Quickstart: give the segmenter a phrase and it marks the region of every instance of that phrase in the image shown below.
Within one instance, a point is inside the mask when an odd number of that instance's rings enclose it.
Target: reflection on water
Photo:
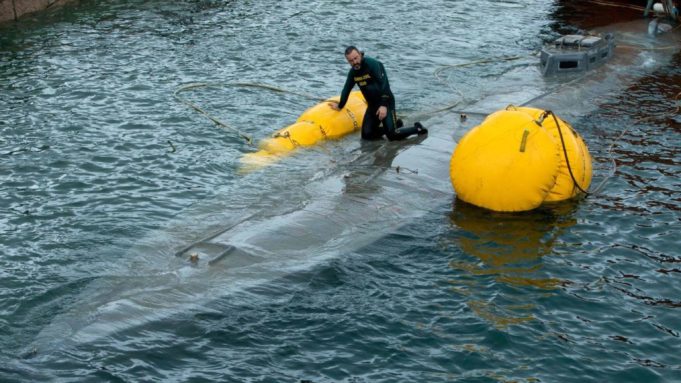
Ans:
[[[453,244],[476,259],[458,258],[450,262],[448,266],[472,277],[451,281],[454,291],[466,296],[475,296],[472,292],[477,289],[480,282],[479,276],[489,276],[502,286],[537,289],[548,292],[568,282],[556,278],[541,276],[541,258],[551,253],[554,243],[564,230],[574,225],[577,221],[572,217],[578,202],[571,201],[543,206],[535,211],[519,213],[499,213],[479,208],[456,199],[449,219],[457,232]],[[489,321],[499,328],[527,321],[532,319],[531,311],[534,306],[532,302],[515,303],[511,302],[497,303],[498,297],[488,301],[476,299],[468,302],[469,307],[480,317]]]
[[[679,173],[678,168],[681,151],[679,144],[679,125],[676,120],[679,115],[681,92],[681,70],[678,64],[681,60],[681,55],[677,54],[670,69],[661,70],[643,78],[606,104],[601,105],[601,114],[583,122],[587,129],[599,132],[602,126],[617,125],[618,129],[600,132],[611,145],[608,150],[606,161],[613,162],[616,180],[620,182],[619,188],[627,193],[610,193],[608,204],[613,204],[619,210],[624,210],[643,216],[653,213],[664,213],[681,210],[681,200],[677,197],[679,188]],[[638,198],[630,198],[633,194]]]
[[[529,271],[537,266],[522,266],[533,263],[541,257],[550,253],[554,242],[562,230],[575,224],[575,220],[569,215],[574,211],[577,202],[573,201],[542,207],[534,211],[522,213],[498,213],[478,208],[457,199],[454,203],[454,208],[450,216],[451,222],[464,231],[459,238],[459,244],[466,253],[477,256],[483,263],[486,271],[479,273],[501,273]],[[541,282],[529,284],[542,286]]]

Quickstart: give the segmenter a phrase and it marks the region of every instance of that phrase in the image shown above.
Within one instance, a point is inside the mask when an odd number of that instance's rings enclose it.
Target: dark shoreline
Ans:
[[[643,16],[643,6],[641,0],[558,0],[554,17],[566,24],[573,25],[586,29],[618,22],[630,20]],[[26,15],[43,11],[69,3],[75,0],[0,0],[0,23],[16,21]]]

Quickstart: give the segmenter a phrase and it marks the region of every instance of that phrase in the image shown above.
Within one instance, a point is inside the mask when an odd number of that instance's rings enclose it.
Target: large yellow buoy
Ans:
[[[590,185],[592,169],[591,159],[585,143],[570,125],[549,112],[534,108],[509,106],[488,116],[481,124],[470,131],[460,140],[451,158],[450,169],[451,181],[459,199],[477,206],[496,211],[508,212],[532,210],[545,202],[562,201],[584,193]]]
[[[351,93],[347,102],[343,109],[339,111],[332,109],[328,102],[333,101],[338,102],[341,97],[337,96],[318,104],[308,109],[291,125],[277,131],[270,137],[262,140],[259,144],[257,152],[245,154],[240,160],[243,170],[252,170],[267,165],[288,154],[297,148],[311,146],[327,139],[336,139],[360,129],[367,106],[365,99],[359,90]]]

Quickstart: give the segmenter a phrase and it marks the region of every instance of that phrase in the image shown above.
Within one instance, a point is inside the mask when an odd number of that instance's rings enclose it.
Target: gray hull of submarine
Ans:
[[[339,152],[348,157],[305,176],[296,175],[295,162],[319,161],[320,153],[300,153],[272,172],[251,176],[249,183],[267,182],[284,184],[272,197],[238,183],[224,194],[228,200],[223,204],[211,205],[196,215],[190,210],[179,219],[141,241],[125,258],[130,263],[127,271],[99,277],[83,290],[76,303],[46,327],[29,347],[27,355],[38,358],[73,343],[93,342],[115,333],[144,325],[174,314],[206,309],[205,303],[234,292],[242,291],[299,270],[306,270],[336,257],[348,255],[455,199],[449,179],[449,161],[457,140],[469,129],[481,121],[483,115],[511,104],[520,104],[553,110],[561,117],[571,122],[593,111],[602,95],[624,87],[646,72],[666,63],[677,50],[629,50],[616,50],[612,60],[574,82],[563,83],[544,78],[538,68],[521,68],[510,74],[528,80],[520,86],[499,89],[474,104],[460,106],[470,114],[466,122],[459,121],[458,114],[442,114],[422,121],[429,129],[428,137],[404,142],[387,142],[361,147],[356,136],[340,142],[340,146],[355,146],[349,153],[344,149]],[[643,45],[654,44],[645,39],[645,22],[617,27],[616,41]],[[198,262],[190,262],[187,257],[194,252],[200,256]],[[669,44],[663,40],[656,40],[660,44]]]

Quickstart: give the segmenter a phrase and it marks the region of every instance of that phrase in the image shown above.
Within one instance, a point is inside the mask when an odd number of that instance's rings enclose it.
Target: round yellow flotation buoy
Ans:
[[[328,139],[336,139],[360,129],[367,106],[365,99],[359,90],[351,93],[346,104],[342,110],[338,111],[331,108],[328,102],[333,101],[338,102],[341,97],[337,96],[318,104],[308,109],[291,125],[277,131],[270,137],[260,141],[257,152],[245,154],[240,160],[243,169],[250,170],[256,169],[269,164],[299,147],[311,146]]]
[[[545,202],[563,201],[585,192],[591,183],[592,163],[586,144],[570,125],[558,118],[551,112],[533,108],[509,106],[488,116],[482,123],[467,133],[459,142],[451,158],[450,173],[452,184],[459,199],[477,206],[496,211],[508,212],[532,210]]]

